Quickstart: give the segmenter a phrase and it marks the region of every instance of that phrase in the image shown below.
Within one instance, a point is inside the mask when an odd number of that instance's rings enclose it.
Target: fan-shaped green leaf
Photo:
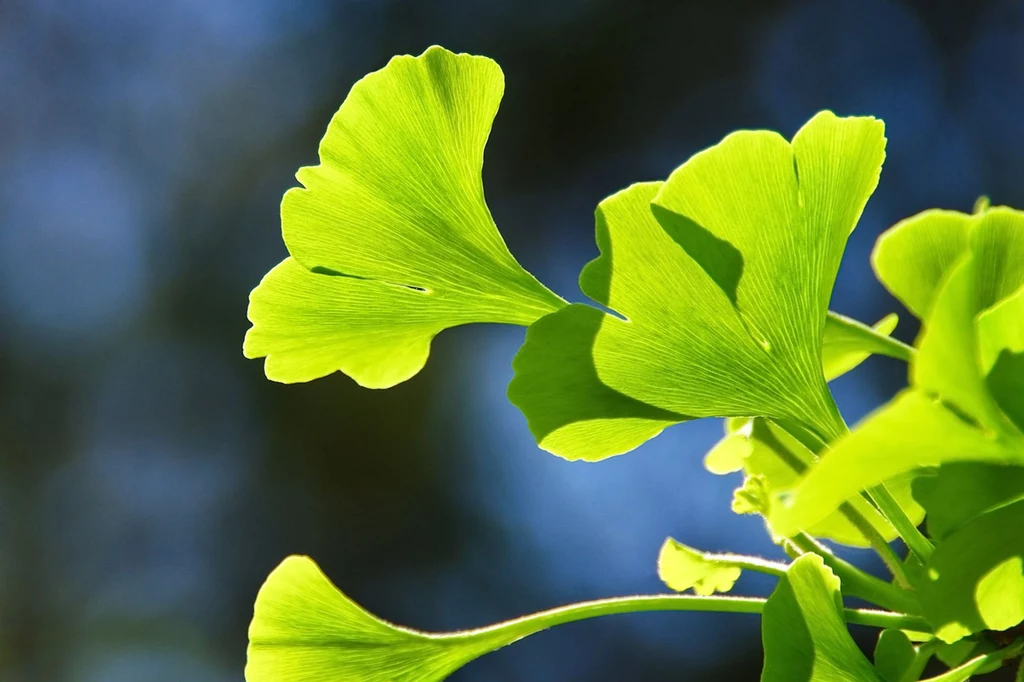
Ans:
[[[273,270],[252,294],[249,315],[253,325],[243,346],[247,357],[265,357],[268,377],[283,382],[307,381],[340,369],[368,387],[387,387],[411,377],[424,365],[432,338],[442,329],[473,322],[496,322],[527,325],[564,304],[522,268],[510,254],[494,224],[484,200],[481,176],[484,148],[504,87],[502,72],[492,60],[432,47],[418,57],[394,57],[384,69],[366,76],[354,86],[330,124],[320,146],[320,165],[301,169],[297,176],[303,186],[286,192],[281,208],[284,238],[292,257]]]
[[[635,185],[603,201],[597,211],[597,241],[602,255],[585,267],[579,282],[584,292],[622,317],[573,306],[550,316],[531,329],[517,359],[508,397],[524,412],[541,447],[571,459],[598,459],[629,450],[674,422],[696,417],[762,415],[798,421],[828,441],[845,428],[826,386],[821,367],[822,340],[828,301],[844,245],[877,181],[884,152],[883,124],[872,118],[838,118],[824,111],[802,128],[790,144],[773,132],[737,132],[683,164],[666,182]],[[552,372],[552,358],[558,358],[562,369]]]
[[[248,662],[245,673],[247,682],[431,682],[442,680],[469,661],[518,638],[522,634],[481,630],[445,635],[433,635],[392,625],[367,612],[340,592],[308,557],[288,557],[270,576],[258,594],[249,634]]]
[[[872,665],[861,652],[848,631],[843,612],[839,581],[818,555],[807,554],[794,561],[766,604],[762,620],[762,635],[765,659],[761,682],[883,682]]]
[[[730,562],[719,558],[712,554],[698,551],[680,543],[672,538],[667,538],[659,552],[658,563],[658,573],[660,578],[670,589],[681,592],[691,589],[698,595],[707,596],[717,592],[729,592],[741,574],[741,569]]]

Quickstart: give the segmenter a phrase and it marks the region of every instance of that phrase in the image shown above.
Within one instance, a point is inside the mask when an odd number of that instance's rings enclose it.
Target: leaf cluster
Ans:
[[[663,180],[635,184],[601,201],[595,215],[598,257],[582,269],[579,286],[594,304],[568,304],[522,268],[510,253],[487,210],[481,179],[484,148],[503,90],[502,72],[492,60],[433,47],[418,57],[401,56],[357,83],[328,126],[317,167],[303,168],[282,203],[283,234],[290,256],[269,272],[250,297],[246,357],[265,357],[266,376],[280,382],[308,381],[340,370],[368,388],[385,388],[409,379],[424,367],[434,335],[475,321],[528,326],[508,393],[541,448],[567,459],[595,461],[630,451],[674,424],[705,417],[724,418],[725,434],[704,460],[714,475],[743,475],[733,499],[734,512],[762,516],[767,532],[791,559],[786,564],[737,554],[707,554],[668,538],[656,566],[670,593],[584,602],[475,630],[434,635],[393,625],[365,611],[335,588],[308,557],[290,557],[271,574],[256,600],[246,673],[248,682],[440,681],[474,658],[553,625],[606,614],[660,609],[761,613],[767,682],[913,682],[935,656],[950,669],[933,681],[967,680],[1021,656],[1024,615],[1024,213],[982,202],[972,214],[933,209],[908,218],[881,235],[871,258],[877,278],[923,325],[913,348],[890,337],[898,322],[895,313],[870,326],[828,310],[847,240],[877,184],[885,158],[884,123],[874,118],[817,113],[789,140],[771,131],[738,131],[689,159]],[[850,430],[827,385],[876,353],[908,363],[908,387]],[[892,573],[890,581],[872,577],[836,556],[826,543],[874,548]],[[767,573],[779,582],[768,600],[727,595],[743,571]],[[848,632],[850,622],[881,629],[873,660],[861,653]],[[848,597],[865,599],[878,609],[849,609]]]

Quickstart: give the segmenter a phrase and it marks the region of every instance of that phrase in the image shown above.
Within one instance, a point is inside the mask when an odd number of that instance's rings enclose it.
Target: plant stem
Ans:
[[[818,554],[840,580],[844,594],[861,598],[886,608],[909,613],[919,613],[920,606],[912,593],[868,574],[837,556],[824,546],[805,533],[801,533],[790,539],[790,543],[802,552]]]
[[[915,647],[915,654],[914,658],[901,677],[897,682],[917,682],[931,658],[940,645],[940,640],[932,640]]]
[[[761,614],[767,601],[763,598],[719,596],[667,595],[643,595],[619,597],[583,602],[547,610],[478,629],[432,635],[439,638],[471,636],[490,639],[494,635],[506,640],[510,631],[520,638],[559,625],[592,618],[617,614],[658,611],[688,611]],[[847,609],[843,610],[847,622],[886,629],[903,629],[927,631],[929,626],[922,618],[906,614],[866,609]]]
[[[898,585],[909,588],[910,584],[901,560],[886,540],[872,524],[849,503],[844,503],[839,508],[839,512],[865,537],[893,575]]]
[[[923,535],[888,489],[884,483],[867,490],[868,495],[880,511],[890,522],[902,538],[911,552],[915,554],[922,563],[926,563],[934,550],[933,544]]]
[[[788,566],[784,563],[767,560],[759,557],[725,553],[727,554],[708,554],[707,558],[712,560],[729,566],[761,573],[778,577],[783,577],[786,573]]]
[[[1020,655],[1024,649],[1024,640],[1019,640],[1008,647],[975,657],[967,662],[940,675],[923,680],[920,682],[957,682],[967,679],[974,672],[991,663],[1013,658]]]
[[[858,511],[850,503],[843,503],[838,510],[864,537],[886,565],[901,587],[909,587],[909,582],[901,560],[878,530]],[[828,448],[827,443],[815,434],[805,432],[799,426],[776,420],[775,424],[806,446],[814,455],[819,456]],[[798,474],[803,474],[808,467],[801,462],[794,464],[792,458],[779,455],[782,460]],[[895,500],[888,496],[908,526],[914,526]]]

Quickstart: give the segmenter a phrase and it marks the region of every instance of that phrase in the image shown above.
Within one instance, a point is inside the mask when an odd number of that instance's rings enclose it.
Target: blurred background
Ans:
[[[241,682],[252,599],[267,573],[288,553],[310,553],[353,598],[391,620],[430,630],[475,626],[578,599],[661,590],[654,568],[658,547],[667,534],[695,547],[777,555],[757,519],[730,514],[730,493],[739,481],[704,473],[700,459],[722,428],[710,420],[674,427],[635,453],[598,464],[567,463],[537,449],[521,416],[503,397],[523,329],[481,326],[442,333],[425,372],[391,391],[367,391],[340,374],[306,385],[284,386],[265,381],[261,364],[241,358],[247,293],[284,254],[277,207],[298,166],[316,163],[316,144],[353,81],[400,53],[417,54],[432,43],[494,57],[506,71],[507,91],[486,154],[485,182],[489,204],[514,255],[544,282],[568,298],[581,301],[575,276],[595,252],[592,211],[600,199],[634,181],[663,178],[687,157],[739,127],[774,128],[789,136],[817,110],[878,115],[888,123],[889,148],[881,183],[849,245],[832,308],[870,322],[895,309],[905,314],[896,335],[912,341],[915,323],[873,279],[867,259],[876,235],[898,219],[932,206],[968,210],[981,192],[998,202],[1024,207],[1024,2],[852,0],[848,2],[532,0],[478,2],[394,0],[0,0],[0,678],[6,682]],[[611,618],[559,628],[482,659],[451,678],[464,681],[757,680],[761,653],[755,617],[675,613]],[[845,416],[854,422],[905,384],[905,367],[875,358],[835,385]],[[772,584],[744,576],[738,589],[764,595]],[[878,571],[863,552],[846,554]]]

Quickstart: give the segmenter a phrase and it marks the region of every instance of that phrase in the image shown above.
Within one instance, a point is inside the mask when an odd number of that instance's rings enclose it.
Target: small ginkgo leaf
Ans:
[[[667,538],[659,552],[658,561],[658,576],[670,589],[681,592],[691,589],[698,595],[706,596],[719,592],[724,593],[730,591],[741,574],[741,570],[727,560],[712,554],[698,551],[680,543],[672,538]]]
[[[822,340],[821,359],[825,380],[830,381],[851,371],[873,354],[895,356],[894,348],[900,348],[894,344],[884,342],[883,337],[889,337],[898,325],[898,316],[894,313],[888,315],[871,327],[849,318],[830,311],[827,318]],[[898,359],[908,359],[902,353]],[[909,354],[909,348],[904,350]]]
[[[902,393],[834,445],[781,504],[771,507],[776,531],[789,534],[820,521],[851,495],[895,476],[921,468],[962,460],[1017,465],[1024,464],[1024,434],[1013,418],[1018,399],[1012,390],[992,390],[991,385],[1013,386],[1024,385],[1024,362],[1014,362],[1015,355],[997,346],[1014,345],[1016,321],[1010,322],[1012,315],[996,316],[988,325],[986,342],[979,340],[984,313],[1024,287],[1024,261],[1013,260],[1024,241],[1024,214],[1000,207],[970,218],[969,248],[955,265],[949,267],[933,300],[911,367],[911,389]],[[986,374],[983,368],[981,348],[987,345],[990,352],[1011,359],[997,364]]]
[[[533,325],[514,364],[516,374],[509,388],[509,398],[523,411],[540,446],[565,458],[594,460],[628,451],[675,422],[695,417],[760,415],[796,421],[829,441],[846,429],[824,381],[821,365],[822,342],[829,298],[845,243],[878,179],[885,145],[882,122],[869,118],[840,118],[823,111],[806,124],[790,143],[771,131],[742,131],[687,160],[666,182],[637,184],[603,201],[596,212],[596,233],[601,255],[586,266],[580,277],[581,290],[615,315],[573,305]]]
[[[814,454],[793,437],[777,426],[759,418],[755,418],[726,437],[716,448],[731,439],[737,452],[743,447],[739,444],[746,440],[746,453],[740,463],[745,475],[744,485],[734,493],[733,508],[738,513],[758,513],[765,517],[770,533],[774,536],[780,536],[772,524],[774,506],[771,499],[783,496],[798,483],[801,474],[813,465],[817,459]],[[811,535],[856,547],[866,547],[871,544],[858,529],[837,510],[807,529]],[[911,477],[904,475],[886,481],[887,487],[914,522],[921,522],[925,512],[914,500],[911,493]],[[887,540],[895,539],[898,533],[873,506],[856,493],[847,502]],[[748,485],[753,478],[756,482]]]
[[[500,68],[489,59],[432,47],[418,57],[402,56],[356,83],[330,124],[319,148],[320,165],[301,169],[297,176],[303,187],[287,191],[281,207],[284,240],[292,257],[274,269],[252,293],[249,314],[252,325],[243,347],[247,358],[266,357],[267,377],[282,382],[308,381],[340,369],[365,387],[384,388],[407,379],[423,368],[432,338],[443,329],[477,321],[527,325],[565,304],[516,263],[498,232],[485,203],[481,177],[484,148],[505,85]]]
[[[466,663],[521,636],[483,630],[445,635],[434,635],[392,625],[367,612],[340,592],[308,557],[292,556],[271,573],[258,595],[249,634],[248,660],[245,672],[247,682],[432,682],[442,680]]]
[[[731,507],[732,511],[737,514],[757,514],[767,517],[770,511],[771,499],[771,489],[765,477],[761,475],[749,475],[744,478],[743,485],[734,491]],[[768,527],[769,532],[773,540],[777,542],[782,540]]]
[[[762,635],[765,659],[761,682],[884,682],[860,650],[848,631],[842,605],[839,580],[817,555],[807,553],[793,562],[765,605],[762,620]]]
[[[1020,531],[1024,526],[1024,499],[983,513],[954,532],[939,545],[927,563],[923,581],[917,586],[925,616],[934,628],[937,636],[945,642],[953,642],[981,630],[1006,630],[1024,621],[1024,535]]]

